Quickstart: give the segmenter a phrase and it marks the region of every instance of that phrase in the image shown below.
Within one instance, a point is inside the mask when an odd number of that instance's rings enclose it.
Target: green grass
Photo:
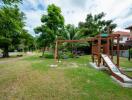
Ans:
[[[128,58],[120,57],[120,67],[124,69],[128,69],[126,68],[130,69],[128,68],[132,69],[132,60],[130,61],[128,61]],[[132,72],[126,72],[126,74],[132,77]],[[116,57],[114,57],[114,61],[116,62]]]
[[[38,54],[33,56],[29,56],[25,57],[24,58],[14,62],[4,63],[0,64],[0,100],[131,100],[132,96],[132,89],[126,88],[124,88],[120,86],[112,80],[107,72],[99,71],[96,70],[90,67],[89,62],[91,60],[90,56],[84,56],[77,58],[63,59],[61,63],[58,64],[58,67],[54,68],[49,67],[52,64],[56,64],[53,59],[40,58]],[[124,67],[123,65],[125,63],[125,67],[129,67],[130,63],[132,66],[132,62],[126,62],[125,62],[120,64]]]
[[[130,61],[128,61],[128,58],[120,57],[120,67],[128,68],[132,68],[132,60]],[[116,57],[114,57],[115,63],[116,61]]]

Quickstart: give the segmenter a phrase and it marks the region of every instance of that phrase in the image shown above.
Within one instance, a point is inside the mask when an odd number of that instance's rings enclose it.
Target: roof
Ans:
[[[124,29],[132,29],[132,25],[126,28]]]
[[[118,31],[111,33],[114,34],[120,34],[120,36],[130,36],[130,32]]]

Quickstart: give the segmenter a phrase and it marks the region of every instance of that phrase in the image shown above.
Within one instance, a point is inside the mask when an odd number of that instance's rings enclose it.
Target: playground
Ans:
[[[96,100],[100,99],[107,100],[115,99],[126,100],[131,100],[132,96],[132,91],[131,87],[132,81],[131,79],[132,75],[132,71],[125,69],[131,69],[132,61],[128,61],[128,58],[119,57],[118,53],[120,49],[119,46],[119,35],[107,34],[100,34],[93,38],[89,38],[86,40],[57,40],[53,57],[49,56],[50,52],[48,50],[45,54],[45,58],[41,58],[39,53],[36,52],[32,53],[28,53],[19,58],[12,57],[10,58],[0,59],[0,71],[1,75],[0,82],[0,100],[16,99],[20,100],[22,99],[26,100],[31,99],[31,100],[35,99],[44,100],[42,99],[51,100],[51,99],[58,100],[85,100],[89,99]],[[92,44],[91,55],[80,55],[77,57],[63,58],[59,58],[59,45],[65,42],[75,43],[86,42],[91,42]],[[118,51],[116,57],[112,53],[114,48]],[[112,40],[117,39],[117,44],[112,46]]]
[[[1,59],[0,68],[1,77],[0,82],[0,100],[7,99],[27,99],[25,100],[32,99],[37,99],[41,100],[46,99],[50,99],[59,100],[57,99],[66,100],[64,99],[73,100],[83,100],[92,99],[96,100],[100,99],[109,100],[114,99],[119,100],[117,99],[124,100],[131,100],[132,92],[131,86],[132,82],[131,79],[132,75],[132,71],[127,71],[124,69],[131,69],[132,61],[130,61],[126,58],[119,57],[119,53],[114,57],[112,53],[115,47],[118,52],[120,51],[119,45],[119,35],[100,34],[93,38],[89,38],[86,40],[57,40],[54,53],[54,57],[46,58],[50,53],[48,50],[45,54],[45,58],[44,58],[39,57],[40,53],[29,53],[20,58],[9,58]],[[69,58],[59,58],[59,47],[62,43],[67,42],[73,43],[87,42],[92,42],[92,50],[91,48],[92,54],[90,55],[81,55],[77,57]],[[113,39],[117,39],[117,45],[111,45]]]

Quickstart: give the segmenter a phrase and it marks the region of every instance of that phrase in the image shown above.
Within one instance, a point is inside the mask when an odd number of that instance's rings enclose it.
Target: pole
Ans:
[[[117,65],[119,68],[119,58],[120,54],[119,41],[119,37],[117,37]]]
[[[110,53],[110,49],[109,51],[110,48],[109,37],[107,39],[107,54],[109,57]]]
[[[111,58],[113,62],[113,39],[111,39]]]
[[[101,37],[99,37],[98,40],[98,68],[100,66],[101,58],[100,59],[101,47]]]
[[[130,51],[130,45],[129,48],[129,55],[128,60],[130,61],[131,56]]]

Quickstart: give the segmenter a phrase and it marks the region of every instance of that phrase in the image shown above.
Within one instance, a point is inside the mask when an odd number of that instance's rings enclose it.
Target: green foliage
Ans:
[[[43,54],[44,56],[44,52],[46,47],[51,45],[52,44],[53,46],[55,39],[56,41],[57,36],[61,34],[59,32],[63,27],[64,23],[64,19],[62,15],[61,14],[61,9],[53,4],[49,5],[47,10],[48,12],[48,14],[44,14],[41,19],[42,25],[38,27],[37,26],[34,30],[36,34],[37,34],[41,33],[40,34],[37,40],[37,44],[38,44],[40,48],[44,47],[43,50]]]
[[[132,49],[131,47],[130,51],[131,57],[132,55]]]
[[[16,6],[4,6],[0,8],[0,48],[4,50],[4,55],[2,56],[6,56],[4,57],[8,56],[8,50],[9,46],[17,46],[20,42],[20,35],[22,34],[23,28],[25,25],[24,21],[23,21],[25,18],[24,13],[20,12],[19,8]]]
[[[16,4],[22,2],[22,0],[3,0],[1,1],[5,4],[9,4],[10,5],[14,3]]]
[[[64,52],[59,52],[59,58],[63,59],[74,58],[75,57],[74,54],[68,51]]]
[[[31,50],[35,49],[35,38],[30,34],[29,34],[27,30],[23,30],[21,35],[19,36],[21,37],[19,46],[18,47],[20,50],[27,51],[28,49]]]
[[[68,24],[68,26],[67,24],[61,32],[61,36],[60,34],[59,39],[66,40],[79,40],[85,38],[84,34],[80,33],[80,30],[76,27],[74,25]],[[78,47],[85,46],[83,45],[87,46],[90,44],[86,42],[80,43],[72,43],[64,42],[66,43],[62,43],[62,47],[60,46],[59,45],[60,50],[61,48],[62,50],[67,48],[67,49],[72,51],[72,50],[77,48]]]
[[[116,24],[114,24],[112,20],[103,20],[103,19],[105,15],[103,12],[101,13],[100,13],[96,15],[93,16],[92,14],[88,14],[86,19],[85,22],[81,22],[80,21],[79,26],[81,33],[82,33],[86,36],[94,36],[100,33],[100,32],[104,32],[109,31],[111,33],[114,28],[116,28]]]
[[[79,33],[79,32],[78,28],[73,25],[69,24],[65,26],[65,27],[61,32],[62,34],[61,35],[62,39],[67,40],[78,40],[84,37],[84,35]]]
[[[63,27],[64,23],[64,19],[62,15],[61,14],[61,9],[53,4],[49,5],[47,10],[48,12],[48,14],[47,15],[43,15],[41,19],[41,22],[47,26],[47,28],[46,26],[47,31],[51,32],[53,34],[58,35],[58,33],[59,35],[58,30]]]
[[[45,53],[44,56],[45,58],[52,59],[54,58],[54,54],[52,53]]]

